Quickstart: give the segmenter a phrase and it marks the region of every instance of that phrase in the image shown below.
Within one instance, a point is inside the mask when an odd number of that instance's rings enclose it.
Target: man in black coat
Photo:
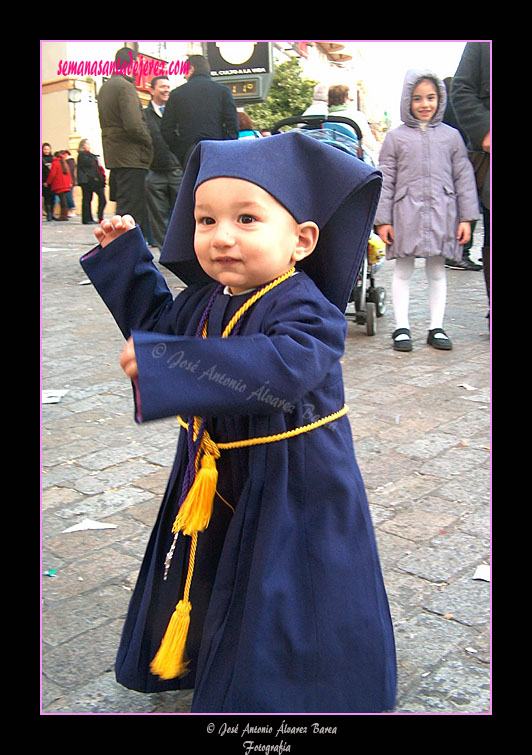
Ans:
[[[451,94],[452,103],[462,131],[466,134],[471,152],[487,154],[486,161],[490,160],[490,70],[491,42],[467,42],[452,83]],[[484,243],[482,251],[483,266],[488,300],[490,299],[490,173],[488,168],[479,193],[483,216],[484,228]]]
[[[149,85],[151,100],[144,112],[153,143],[154,153],[152,162],[146,177],[146,198],[150,228],[153,240],[158,248],[162,249],[168,223],[182,179],[183,175],[178,159],[169,148],[161,134],[161,125],[165,108],[169,98],[170,90],[169,79],[165,76],[156,76]]]
[[[463,270],[474,271],[478,271],[482,270],[482,265],[477,264],[471,260],[470,254],[474,239],[474,232],[477,220],[471,221],[471,238],[462,248],[462,260],[458,261],[451,259],[446,259],[446,267]],[[466,146],[468,145],[468,140],[466,135],[461,128],[455,113],[451,97],[452,77],[446,77],[444,81],[447,93],[447,102],[443,117],[443,122],[459,131]]]
[[[190,66],[187,76],[187,83],[173,90],[165,107],[161,128],[161,134],[184,168],[192,150],[199,141],[206,139],[238,139],[238,123],[236,107],[229,88],[212,80],[208,61],[202,55],[193,55],[188,58]]]

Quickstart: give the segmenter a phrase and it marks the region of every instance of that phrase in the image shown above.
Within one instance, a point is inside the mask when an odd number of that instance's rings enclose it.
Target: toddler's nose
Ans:
[[[228,225],[224,223],[219,223],[213,238],[213,246],[220,247],[233,246],[235,242],[234,235]]]

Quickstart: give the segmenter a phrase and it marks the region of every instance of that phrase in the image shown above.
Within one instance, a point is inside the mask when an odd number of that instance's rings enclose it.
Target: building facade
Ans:
[[[56,41],[41,40],[41,141],[50,143],[53,151],[66,148],[76,158],[79,142],[83,139],[89,139],[93,154],[103,154],[97,104],[98,93],[103,82],[112,74],[115,52],[126,45],[138,53],[135,82],[141,103],[146,106],[150,99],[147,86],[153,76],[164,71],[169,78],[172,89],[185,83],[184,66],[189,55],[202,53],[202,41]],[[343,84],[349,87],[351,97],[359,109],[367,112],[368,100],[363,83],[363,61],[354,44],[333,42],[274,41],[274,62],[280,63],[292,56],[298,56],[305,77],[330,85]],[[368,112],[370,120],[378,120],[380,115]],[[77,207],[79,198],[75,189],[74,196]]]

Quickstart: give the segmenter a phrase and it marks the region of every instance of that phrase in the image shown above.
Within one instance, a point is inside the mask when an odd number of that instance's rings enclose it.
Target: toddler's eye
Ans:
[[[215,222],[213,218],[208,216],[204,216],[206,217],[200,217],[196,219],[196,224],[199,225],[210,225],[214,223]]]
[[[239,217],[239,221],[243,224],[250,224],[254,222],[255,221],[255,217],[248,214],[243,214]]]

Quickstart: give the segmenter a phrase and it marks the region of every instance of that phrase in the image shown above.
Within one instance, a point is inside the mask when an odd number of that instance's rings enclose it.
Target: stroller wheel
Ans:
[[[387,308],[386,297],[386,290],[382,287],[377,287],[375,288],[371,288],[368,293],[368,300],[376,304],[377,313],[377,317],[382,317],[385,313]]]
[[[368,301],[366,309],[366,323],[367,335],[371,336],[375,335],[376,331],[377,306],[374,302]]]

